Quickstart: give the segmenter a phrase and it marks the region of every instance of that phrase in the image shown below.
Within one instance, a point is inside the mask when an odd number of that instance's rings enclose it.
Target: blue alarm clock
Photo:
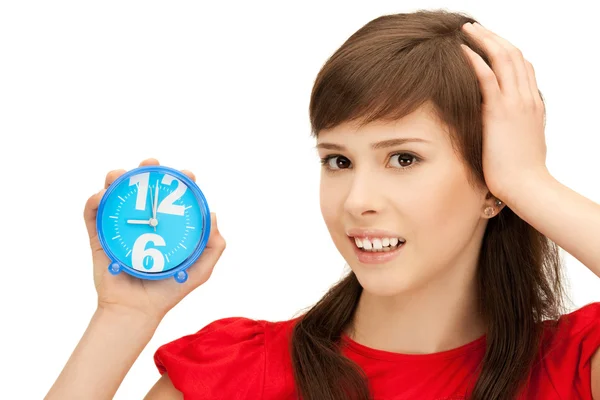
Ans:
[[[187,269],[196,261],[206,246],[210,232],[210,212],[206,199],[198,186],[184,174],[177,170],[163,166],[144,166],[129,171],[118,178],[109,186],[100,202],[96,222],[100,243],[111,261],[108,269],[114,276],[122,271],[139,278],[154,280],[172,277],[181,284],[187,280]]]

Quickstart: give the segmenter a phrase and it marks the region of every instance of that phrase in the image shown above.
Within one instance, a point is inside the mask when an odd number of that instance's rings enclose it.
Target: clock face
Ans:
[[[107,194],[98,216],[101,221],[99,234],[103,236],[103,245],[114,258],[123,265],[144,273],[160,273],[174,269],[194,254],[202,239],[205,214],[202,206],[194,191],[181,179],[163,169],[156,169],[123,176],[121,180],[114,183]]]

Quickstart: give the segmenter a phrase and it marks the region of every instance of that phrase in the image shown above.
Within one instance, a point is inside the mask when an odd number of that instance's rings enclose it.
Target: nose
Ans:
[[[385,188],[369,173],[368,169],[361,171],[355,169],[344,205],[345,211],[357,218],[363,217],[367,215],[376,214],[380,213],[384,202],[384,192]]]

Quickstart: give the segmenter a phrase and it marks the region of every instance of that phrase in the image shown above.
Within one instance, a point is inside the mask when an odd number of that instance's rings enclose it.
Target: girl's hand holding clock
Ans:
[[[208,280],[216,263],[225,248],[225,241],[218,229],[215,213],[210,214],[211,224],[210,235],[205,248],[200,256],[196,261],[187,271],[188,277],[185,282],[179,283],[172,279],[151,280],[138,278],[122,272],[114,277],[107,268],[112,263],[101,244],[97,230],[97,223],[96,219],[100,202],[108,187],[120,176],[126,172],[125,170],[116,170],[108,173],[105,180],[104,189],[90,197],[85,205],[84,218],[89,236],[93,262],[93,273],[95,286],[98,294],[98,309],[104,311],[117,314],[146,318],[158,324],[165,314],[190,292]],[[153,190],[149,190],[150,200],[148,210],[148,217],[126,220],[128,224],[154,232],[158,223],[157,208],[159,189],[158,183]],[[143,166],[160,165],[156,159],[148,159],[139,164]],[[190,180],[195,181],[194,174],[188,171],[182,171]]]
[[[84,334],[45,399],[112,399],[126,374],[150,340],[165,314],[190,292],[208,280],[225,247],[225,241],[218,231],[215,214],[210,212],[205,197],[195,183],[195,176],[190,171],[179,171],[159,165],[157,160],[149,159],[142,162],[139,169],[130,171],[116,170],[107,174],[103,190],[90,197],[85,206],[84,215],[92,252],[94,281],[98,297],[97,307]],[[165,389],[166,379],[161,377],[160,393],[151,398],[182,398],[180,393],[170,385]]]

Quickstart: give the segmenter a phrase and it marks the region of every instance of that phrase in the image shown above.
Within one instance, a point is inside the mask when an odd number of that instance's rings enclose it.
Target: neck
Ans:
[[[477,339],[485,333],[485,324],[478,308],[478,294],[476,280],[476,263],[470,263],[473,267],[465,268],[454,268],[446,274],[440,275],[435,280],[429,282],[420,289],[394,296],[378,296],[363,290],[353,319],[347,334],[355,341],[375,349],[408,354],[428,354],[453,349]]]

